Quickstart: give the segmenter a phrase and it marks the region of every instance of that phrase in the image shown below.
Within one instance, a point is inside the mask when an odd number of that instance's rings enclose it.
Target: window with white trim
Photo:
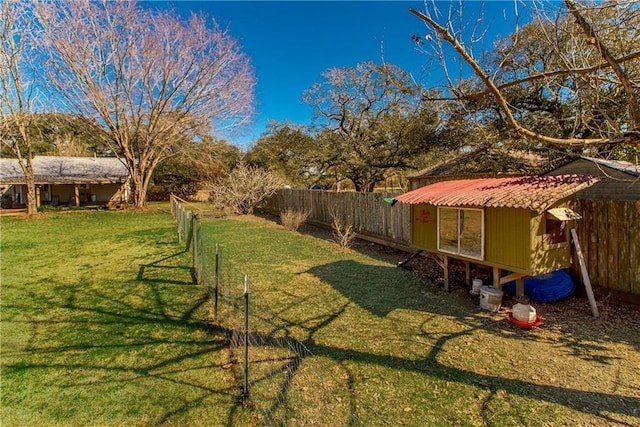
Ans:
[[[484,260],[484,210],[480,209],[466,208],[460,208],[438,207],[438,249],[443,252],[459,255],[474,259]]]

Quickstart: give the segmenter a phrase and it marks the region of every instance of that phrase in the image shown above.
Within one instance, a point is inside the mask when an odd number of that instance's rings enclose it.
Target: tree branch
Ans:
[[[570,74],[585,75],[609,66],[609,62],[602,62],[591,67],[559,70],[532,74],[526,77],[495,86],[500,90],[502,90],[525,83]],[[485,90],[455,97],[435,97],[421,96],[424,101],[452,101],[471,100],[478,99],[491,93],[490,89]],[[623,63],[635,59],[640,58],[640,50],[615,60],[619,63]]]
[[[628,99],[629,113],[632,120],[632,128],[637,129],[640,125],[640,105],[632,84],[619,62],[616,61],[597,35],[594,30],[577,8],[575,4],[572,0],[564,0],[565,4],[576,20],[577,25],[582,29],[585,34],[587,44],[591,44],[597,49],[601,56],[614,71],[624,89]]]
[[[460,43],[458,39],[454,36],[445,28],[428,16],[414,9],[409,9],[410,12],[426,23],[436,31],[444,40],[450,44],[466,63],[470,66],[474,73],[483,83],[487,88],[489,93],[493,95],[505,118],[507,126],[520,136],[547,144],[562,145],[577,145],[582,146],[586,145],[612,143],[612,138],[556,138],[541,134],[524,127],[516,120],[510,107],[504,95],[500,89],[490,77],[486,74],[484,70],[467,49]],[[640,134],[636,132],[629,132],[616,139],[629,143],[640,144]]]

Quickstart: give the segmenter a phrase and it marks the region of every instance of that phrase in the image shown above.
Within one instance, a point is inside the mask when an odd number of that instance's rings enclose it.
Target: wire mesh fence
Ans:
[[[194,275],[211,297],[211,322],[226,333],[229,347],[229,360],[225,367],[232,370],[238,386],[238,397],[258,415],[260,424],[270,426],[304,425],[309,426],[374,425],[389,425],[373,409],[355,401],[351,386],[336,374],[336,362],[330,358],[314,355],[304,343],[294,338],[287,329],[287,325],[260,295],[252,290],[252,284],[249,277],[241,272],[219,243],[215,242],[215,236],[206,236],[203,231],[202,220],[196,211],[190,213],[179,199],[172,198],[172,211],[178,225],[178,234],[189,245],[186,250],[193,250]]]

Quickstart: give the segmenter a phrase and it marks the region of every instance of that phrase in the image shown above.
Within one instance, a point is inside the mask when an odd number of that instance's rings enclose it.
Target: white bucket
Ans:
[[[481,287],[482,287],[483,283],[481,279],[473,279],[472,284],[472,288],[470,292],[473,295],[479,295]]]
[[[503,291],[487,286],[482,286],[480,290],[480,307],[486,310],[490,311],[495,312],[499,311],[502,301]]]

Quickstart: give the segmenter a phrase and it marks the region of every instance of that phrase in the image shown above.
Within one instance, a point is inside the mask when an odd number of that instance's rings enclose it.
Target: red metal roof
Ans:
[[[560,200],[596,183],[600,179],[591,176],[577,175],[538,176],[530,176],[453,180],[440,182],[422,187],[395,197],[395,201],[411,204],[417,204],[422,203],[443,206],[509,207],[516,208],[525,208],[542,213]]]

